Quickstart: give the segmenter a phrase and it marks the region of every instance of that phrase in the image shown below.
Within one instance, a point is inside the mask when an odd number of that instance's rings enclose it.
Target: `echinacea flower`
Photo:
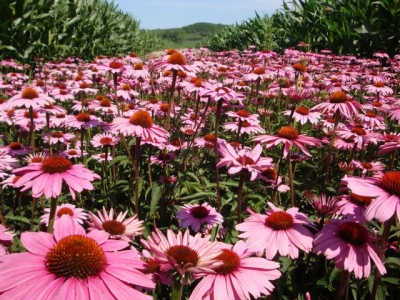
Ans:
[[[184,279],[193,279],[193,275],[206,272],[213,273],[215,269],[222,263],[217,258],[221,253],[219,242],[210,242],[209,239],[201,237],[201,232],[192,237],[187,229],[183,235],[180,230],[177,235],[170,229],[168,229],[166,237],[158,228],[145,240],[141,240],[142,245],[154,255],[154,260],[160,264],[160,270],[174,276],[178,276]]]
[[[87,218],[88,214],[81,208],[78,208],[74,205],[66,203],[67,204],[62,204],[58,206],[57,206],[55,214],[54,227],[56,227],[60,220],[63,215],[68,215],[72,220],[72,221],[77,223],[78,224],[82,225]],[[49,223],[50,212],[50,208],[45,208],[44,211],[46,212],[41,218],[41,223],[45,223],[47,227]]]
[[[0,256],[7,254],[8,252],[7,248],[11,245],[12,245],[14,234],[10,231],[4,225],[0,224]]]
[[[235,228],[239,231],[244,232],[239,235],[239,238],[247,238],[246,243],[252,251],[256,252],[260,257],[265,251],[266,259],[273,259],[278,252],[282,256],[288,256],[293,259],[299,257],[299,248],[307,253],[311,251],[312,247],[313,235],[306,227],[313,228],[313,223],[309,220],[305,214],[298,212],[299,209],[295,207],[290,208],[285,211],[275,206],[269,202],[271,209],[262,214],[254,212],[249,208],[247,210],[251,215],[242,223],[236,225]]]
[[[188,227],[192,228],[195,233],[199,231],[203,225],[214,225],[223,223],[223,218],[221,214],[217,212],[214,208],[207,203],[203,203],[202,205],[194,204],[186,204],[176,213],[176,217],[180,222],[180,226],[184,228]]]
[[[299,134],[297,130],[290,126],[284,126],[278,131],[277,135],[260,135],[253,138],[253,141],[266,145],[266,148],[270,148],[278,145],[282,143],[284,148],[283,151],[283,157],[287,157],[292,146],[299,148],[302,152],[308,156],[312,156],[311,155],[305,146],[315,146],[320,147],[322,144],[321,140],[313,137],[310,137],[304,134]]]
[[[13,107],[24,107],[28,108],[30,107],[35,108],[53,103],[56,101],[52,98],[44,94],[39,93],[38,91],[33,88],[29,87],[26,87],[23,91],[15,95],[7,100],[7,104],[8,104]]]
[[[318,111],[322,112],[327,111],[333,114],[337,112],[342,116],[346,118],[351,119],[354,114],[355,116],[358,112],[358,110],[362,106],[357,102],[348,97],[343,91],[337,91],[332,93],[329,98],[327,102],[325,102],[318,104],[312,108],[312,111]]]
[[[57,198],[61,193],[63,180],[66,183],[73,199],[75,199],[75,192],[82,192],[84,189],[89,190],[93,190],[94,188],[90,182],[101,178],[100,176],[94,173],[80,164],[74,164],[67,158],[59,156],[52,156],[45,158],[42,162],[32,163],[24,167],[19,168],[12,171],[16,175],[21,176],[15,186],[18,187],[23,187],[20,191],[32,190],[32,195],[34,198],[38,198],[44,194],[47,198]]]
[[[169,133],[165,129],[158,125],[154,124],[153,120],[150,114],[146,111],[138,110],[129,118],[120,117],[116,117],[111,124],[112,132],[119,133],[126,135],[131,135],[142,138],[142,140],[149,139],[159,141],[165,141],[169,137]]]
[[[261,157],[262,150],[262,146],[258,144],[251,151],[247,148],[236,151],[230,144],[226,143],[221,143],[219,149],[222,159],[218,162],[217,167],[220,168],[226,166],[228,169],[228,174],[235,174],[243,170],[247,170],[251,175],[250,179],[251,181],[255,180],[263,168],[272,167],[272,158],[266,157]]]
[[[147,276],[140,271],[144,269],[146,265],[139,259],[137,251],[132,250],[118,251],[129,247],[128,241],[108,240],[108,234],[100,231],[93,231],[86,234],[82,226],[72,222],[69,228],[56,227],[53,234],[42,232],[22,232],[21,241],[28,252],[5,255],[0,257],[0,293],[3,299],[60,299],[66,297],[71,300],[100,299],[138,299],[149,300],[153,298],[137,290],[132,285],[149,289],[153,289],[155,285]]]
[[[224,263],[215,270],[215,274],[208,274],[197,284],[190,297],[189,300],[206,299],[237,300],[243,300],[258,299],[262,294],[267,295],[275,288],[270,281],[277,279],[282,275],[279,269],[279,263],[271,261],[261,257],[251,257],[252,253],[243,241],[239,241],[234,245],[221,244],[222,252],[217,258]]]
[[[98,230],[106,232],[110,235],[109,238],[112,239],[119,239],[127,241],[131,241],[134,236],[141,235],[144,228],[143,225],[143,221],[139,221],[136,215],[126,218],[128,211],[123,212],[125,213],[120,212],[116,218],[114,218],[114,210],[115,209],[111,208],[108,214],[103,206],[102,212],[98,211],[97,216],[93,213],[89,211],[89,221],[87,222],[89,226],[88,231]]]
[[[371,272],[371,266],[370,259],[373,260],[377,268],[382,275],[386,273],[386,269],[373,248],[373,237],[365,226],[357,222],[338,219],[331,219],[316,236],[313,243],[316,254],[324,254],[327,259],[334,259],[337,268],[351,272],[353,271],[356,278],[365,278],[369,276]]]
[[[376,177],[361,178],[354,176],[345,176],[341,181],[354,193],[361,196],[373,197],[374,199],[366,210],[365,215],[367,221],[371,220],[374,218],[380,222],[384,222],[391,218],[395,213],[400,221],[400,171],[388,171],[388,172],[374,176]]]

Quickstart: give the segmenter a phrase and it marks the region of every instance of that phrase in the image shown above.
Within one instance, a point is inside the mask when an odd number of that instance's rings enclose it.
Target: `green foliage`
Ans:
[[[229,27],[226,25],[201,22],[199,23],[195,23],[181,28],[161,29],[152,30],[153,33],[157,35],[161,38],[165,40],[167,47],[172,48],[182,48],[197,47],[201,46],[205,44],[208,37],[214,34],[223,29]]]
[[[400,2],[396,0],[384,0],[380,1],[368,0],[295,0],[291,2],[284,2],[282,9],[277,11],[271,18],[276,32],[275,37],[280,49],[296,46],[301,40],[310,45],[310,50],[317,51],[328,48],[335,53],[363,56],[371,56],[375,51],[383,50],[392,56],[400,50],[399,34],[400,18]]]
[[[163,46],[162,41],[150,32],[140,30],[138,21],[134,19],[132,15],[121,12],[116,4],[101,0],[33,0],[19,1],[5,0],[0,2],[0,58],[16,57],[24,61],[29,61],[36,57],[54,58],[72,56],[84,57],[90,59],[98,55],[105,55],[126,54],[130,52],[137,52],[141,54]]]
[[[217,33],[212,35],[208,40],[206,45],[213,51],[220,51],[233,49],[244,50],[248,48],[249,46],[254,45],[262,49],[273,49],[277,47],[274,41],[274,29],[273,29],[271,20],[266,14],[262,17],[256,13],[255,17],[243,22],[242,23],[227,27]]]

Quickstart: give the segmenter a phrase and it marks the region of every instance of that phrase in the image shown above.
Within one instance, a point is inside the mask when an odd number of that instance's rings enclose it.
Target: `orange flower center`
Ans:
[[[123,84],[121,88],[121,90],[128,91],[132,90],[131,89],[129,84]]]
[[[254,160],[251,158],[246,156],[244,157],[240,156],[236,158],[236,161],[243,165],[250,165],[254,164]]]
[[[153,125],[153,120],[149,113],[146,111],[140,111],[142,110],[135,112],[130,118],[129,122],[133,125],[140,126],[144,128],[151,128]]]
[[[161,103],[160,110],[164,112],[168,112],[169,104],[167,103],[163,103],[162,105]]]
[[[261,67],[257,68],[252,72],[255,74],[260,75],[265,74],[265,68]]]
[[[13,150],[19,150],[23,148],[22,144],[18,142],[11,142],[8,147],[12,149]]]
[[[182,65],[187,65],[185,57],[179,52],[174,52],[168,57],[167,61],[169,64]]]
[[[276,180],[277,176],[277,170],[274,168],[266,168],[268,169],[263,169],[261,172],[262,175],[267,178],[271,180]]]
[[[202,219],[208,216],[210,212],[206,207],[202,206],[197,206],[190,209],[190,214],[194,217],[198,219]]]
[[[307,68],[303,64],[299,63],[295,63],[293,66],[294,69],[299,72],[306,72]]]
[[[111,235],[120,235],[124,233],[125,231],[125,225],[121,222],[114,220],[107,220],[109,221],[105,221],[102,225],[103,229]]]
[[[71,169],[72,168],[72,164],[70,160],[64,157],[56,156],[51,156],[44,159],[42,165],[42,171],[45,173],[53,174],[58,173],[62,173],[67,171]]]
[[[212,134],[208,134],[204,136],[204,140],[207,142],[211,143],[215,143],[216,141],[216,136]]]
[[[110,99],[106,98],[103,98],[100,102],[100,106],[103,107],[109,107],[111,106],[111,102]]]
[[[67,207],[64,207],[60,209],[57,213],[57,217],[59,217],[59,218],[63,215],[65,214],[71,216],[75,215],[73,214],[73,210],[72,209]]]
[[[139,62],[135,63],[133,68],[135,69],[133,70],[143,70],[143,64]]]
[[[371,163],[365,162],[361,164],[363,168],[368,169],[372,169],[373,165]]]
[[[27,99],[31,99],[31,100],[39,97],[39,94],[35,89],[31,88],[25,88],[22,93],[22,98]]]
[[[228,249],[222,249],[222,253],[221,254],[217,256],[217,259],[222,261],[224,263],[215,269],[216,273],[223,275],[231,274],[232,273],[236,271],[240,266],[240,258],[237,253]]]
[[[285,212],[281,211],[276,211],[278,212],[274,212],[270,215],[268,217],[265,222],[265,225],[273,229],[274,230],[285,230],[292,227],[294,222],[293,217],[293,216]]]
[[[385,86],[385,84],[384,83],[379,81],[380,82],[375,82],[372,84],[376,87],[381,88]]]
[[[309,113],[309,108],[305,107],[298,107],[295,111],[300,114],[303,115],[308,115]]]
[[[53,133],[53,137],[57,138],[61,138],[65,136],[64,135],[62,132],[58,131]]]
[[[248,118],[250,115],[248,111],[244,110],[238,110],[236,113],[239,117]]]
[[[80,122],[88,122],[92,119],[91,118],[89,113],[85,113],[81,112],[83,113],[78,113],[78,116],[77,114],[76,119]]]
[[[375,118],[376,116],[376,114],[372,112],[367,112],[366,115],[367,116],[371,118]]]
[[[357,223],[353,222],[346,222],[342,224],[341,224],[338,231],[338,236],[346,242],[356,246],[361,246],[365,244],[367,242],[368,238],[368,233],[367,229],[363,226]]]
[[[99,142],[103,145],[110,145],[112,142],[112,138],[108,137],[102,137]]]
[[[81,82],[83,83],[80,83],[79,87],[82,89],[89,88],[89,84],[85,82]]]
[[[366,207],[371,203],[373,199],[372,197],[364,196],[359,195],[354,193],[351,193],[350,196],[350,202],[357,205],[357,206]]]
[[[31,161],[33,163],[39,163],[43,162],[44,158],[40,156],[36,156],[32,158]]]
[[[178,265],[182,267],[188,265],[192,266],[196,266],[199,262],[199,258],[198,253],[194,250],[186,246],[180,245],[174,245],[176,246],[172,246],[164,253],[168,256],[170,256],[174,258]]]
[[[357,127],[353,127],[355,128],[352,128],[351,132],[356,134],[360,136],[363,136],[367,134],[365,130],[363,128]]]
[[[92,239],[85,236],[75,235],[71,235],[61,239],[48,253],[45,258],[45,265],[48,271],[56,275],[56,277],[63,277],[68,278],[72,277],[76,278],[85,279],[90,276],[98,276],[103,271],[107,264],[106,256],[102,248]]]
[[[347,95],[342,91],[339,91],[332,93],[329,99],[330,103],[344,103],[349,100],[348,99]]]
[[[113,69],[118,69],[122,67],[123,65],[121,62],[113,61],[109,63],[109,67]]]
[[[24,113],[24,117],[27,118],[38,118],[38,113],[34,111],[32,111],[32,113],[29,111],[25,111]]]
[[[288,126],[284,126],[278,131],[277,135],[282,138],[284,138],[290,140],[295,140],[297,139],[299,135],[297,130],[292,127]]]
[[[391,194],[400,197],[400,171],[388,171],[381,179],[381,186],[387,191]]]

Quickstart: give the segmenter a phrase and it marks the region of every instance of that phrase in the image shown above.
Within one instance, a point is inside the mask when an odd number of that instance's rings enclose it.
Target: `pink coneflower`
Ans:
[[[153,289],[155,285],[141,270],[145,269],[145,265],[137,255],[137,251],[132,250],[118,251],[129,247],[128,242],[124,241],[109,240],[107,233],[96,231],[86,234],[83,228],[72,222],[70,227],[66,230],[56,226],[54,234],[42,232],[22,232],[21,241],[28,252],[5,255],[0,257],[0,276],[2,280],[0,286],[0,292],[3,298],[10,299],[56,299],[61,298],[68,294],[71,299],[132,299],[151,300],[151,296],[144,294],[131,286]]]
[[[12,170],[16,167],[18,166],[18,160],[10,155],[9,156],[8,151],[2,150],[0,150],[0,170]]]
[[[193,236],[189,235],[189,231],[187,229],[183,235],[181,231],[176,235],[171,229],[167,229],[167,237],[157,228],[148,238],[148,240],[141,240],[142,245],[153,253],[156,262],[160,264],[160,270],[174,276],[178,276],[183,279],[187,278],[192,280],[194,274],[202,274],[206,272],[213,273],[215,269],[222,263],[217,258],[221,253],[219,242],[211,242],[206,238],[202,238],[200,232]]]
[[[58,206],[57,206],[56,210],[54,223],[54,227],[56,227],[59,222],[60,224],[61,218],[64,215],[68,215],[71,219],[72,221],[82,225],[87,218],[88,214],[83,210],[85,209],[78,208],[77,209],[75,205],[69,204],[62,204]],[[46,212],[41,218],[41,222],[46,224],[47,227],[49,223],[50,212],[50,208],[45,208],[44,211]],[[66,224],[69,226],[69,223]]]
[[[354,193],[350,193],[349,195],[344,195],[339,198],[342,199],[338,202],[339,212],[343,215],[347,217],[347,219],[352,219],[359,220],[365,222],[365,212],[367,208],[371,203],[374,197],[365,196],[361,196]]]
[[[358,112],[358,109],[362,106],[358,102],[354,101],[350,98],[342,91],[338,91],[331,94],[328,101],[318,104],[312,108],[312,111],[318,111],[323,112],[327,111],[330,113],[334,114],[337,112],[339,112],[341,116],[351,119],[354,114],[355,116]]]
[[[313,243],[316,254],[324,254],[327,259],[335,259],[335,266],[340,269],[354,272],[356,278],[365,278],[369,276],[371,272],[371,266],[370,259],[373,260],[377,268],[382,275],[386,273],[386,269],[373,248],[373,238],[364,225],[351,221],[336,219],[331,219],[316,236]]]
[[[236,151],[230,144],[226,143],[221,143],[219,149],[222,159],[218,162],[217,167],[219,168],[224,167],[228,167],[228,174],[235,174],[240,172],[243,170],[247,170],[251,175],[250,180],[252,181],[256,179],[262,169],[272,166],[272,158],[266,157],[261,157],[262,150],[262,146],[258,144],[251,151],[247,148]]]
[[[362,170],[362,175],[363,177],[367,175],[374,175],[374,174],[382,172],[385,168],[384,164],[383,163],[379,161],[363,162],[357,160],[353,160],[354,163],[356,164],[357,168]]]
[[[58,197],[61,193],[63,180],[66,183],[73,199],[75,199],[75,192],[81,192],[85,189],[89,190],[93,190],[94,188],[90,182],[101,178],[99,176],[80,164],[73,165],[71,161],[65,157],[55,156],[51,156],[44,159],[43,162],[33,163],[21,168],[16,169],[12,172],[20,177],[15,187],[23,187],[20,191],[32,190],[32,197],[37,198],[44,195],[48,198],[53,198]]]
[[[365,212],[365,216],[368,221],[374,218],[380,222],[384,222],[391,218],[395,213],[400,221],[400,171],[390,171],[383,174],[380,174],[375,177],[363,178],[352,176],[345,176],[342,181],[352,192],[361,196],[374,197],[374,199]]]
[[[240,121],[236,122],[227,122],[223,124],[224,129],[228,131],[232,131],[238,133],[240,132],[241,134],[245,133],[250,135],[251,134],[255,134],[257,133],[261,134],[265,133],[265,130],[260,126],[258,121],[256,122],[252,121],[254,122],[251,123],[247,121]]]
[[[278,131],[277,135],[261,135],[254,138],[253,140],[262,144],[266,144],[266,148],[270,148],[278,145],[282,143],[284,148],[283,156],[286,158],[292,146],[299,148],[305,155],[311,156],[311,155],[305,146],[315,146],[320,147],[322,144],[320,140],[316,138],[310,137],[304,134],[299,135],[298,131],[294,128],[289,126],[284,126]]]
[[[0,224],[0,256],[2,256],[6,254],[8,254],[8,247],[12,245],[13,241],[14,234],[10,231],[4,225]]]
[[[242,223],[236,225],[235,228],[239,231],[244,232],[239,235],[240,238],[247,238],[246,243],[250,248],[260,256],[265,252],[266,259],[273,259],[278,252],[282,256],[289,256],[293,259],[299,257],[299,248],[307,253],[312,249],[313,234],[305,227],[314,228],[313,223],[309,220],[305,214],[298,212],[299,208],[293,207],[285,211],[275,206],[269,202],[268,205],[272,208],[264,214],[256,213],[249,208],[247,210],[251,215]]]
[[[86,128],[91,128],[96,127],[102,125],[102,121],[99,117],[94,116],[87,112],[81,112],[76,115],[69,115],[64,123],[66,127],[77,129]]]
[[[317,112],[311,112],[309,108],[302,106],[296,108],[293,113],[293,119],[303,125],[307,123],[308,122],[312,124],[316,124],[318,123],[320,118],[321,118],[321,113]],[[286,110],[288,111],[283,111],[282,114],[285,115],[290,116],[291,114],[291,110]]]
[[[160,141],[164,141],[169,137],[169,133],[165,129],[158,125],[154,124],[153,120],[150,114],[146,111],[138,110],[129,118],[120,117],[116,117],[111,124],[112,132],[121,133],[125,135],[132,135],[137,137],[141,137],[143,140],[150,139]]]
[[[63,144],[67,144],[70,143],[71,140],[75,138],[75,135],[70,133],[64,133],[60,131],[55,131],[57,132],[52,132],[48,134],[44,134],[42,138],[42,140],[46,143],[55,144],[59,143]]]
[[[200,96],[203,97],[210,97],[213,101],[217,101],[222,100],[225,102],[230,102],[235,100],[238,101],[239,105],[243,106],[242,100],[246,99],[245,98],[245,97],[242,93],[238,93],[232,89],[219,83],[214,85],[208,89],[204,89],[204,90],[200,92]]]
[[[12,156],[16,156],[25,155],[29,153],[29,151],[28,147],[27,147],[22,144],[18,142],[11,142],[10,144],[6,146],[2,146],[0,149],[2,151],[7,151],[8,154]]]
[[[89,231],[94,230],[98,230],[106,232],[110,235],[109,238],[112,239],[119,239],[127,241],[131,241],[134,236],[141,235],[144,228],[143,225],[143,221],[139,221],[136,215],[126,218],[128,211],[123,212],[125,213],[120,212],[114,220],[114,211],[112,207],[108,214],[103,206],[102,212],[98,211],[97,216],[93,213],[89,211],[89,221],[87,222],[90,227],[88,229]]]
[[[372,93],[381,95],[386,96],[393,94],[393,89],[385,85],[385,83],[381,81],[377,81],[372,84],[368,85],[365,86],[365,91],[368,93]]]
[[[205,299],[214,299],[247,300],[260,298],[261,294],[268,295],[275,288],[270,281],[277,279],[282,275],[279,269],[280,264],[260,257],[249,257],[253,254],[243,241],[239,241],[234,245],[222,244],[222,252],[217,258],[224,263],[215,270],[215,274],[208,274],[199,282],[189,298],[190,300]]]
[[[336,197],[330,197],[324,194],[322,194],[318,196],[311,194],[306,196],[311,198],[312,203],[311,203],[318,217],[322,220],[328,217],[331,217],[338,212],[339,208],[338,202],[338,198]],[[306,192],[303,193],[306,194]]]
[[[104,133],[96,134],[96,135],[92,137],[91,142],[92,146],[97,148],[99,147],[114,146],[118,144],[120,140],[119,138],[112,134],[108,132]]]
[[[214,225],[223,223],[223,218],[221,214],[216,211],[213,207],[206,203],[201,204],[203,205],[193,204],[186,204],[176,213],[176,217],[180,222],[180,226],[184,228],[191,227],[196,233],[200,230],[203,225],[209,225],[213,226]]]
[[[34,108],[46,105],[52,103],[56,102],[55,101],[54,99],[44,94],[40,94],[38,91],[33,88],[29,87],[26,87],[23,91],[15,95],[6,101],[8,102],[6,103],[13,107],[24,107],[28,108],[30,107]]]
[[[152,155],[150,158],[150,163],[152,164],[156,163],[157,164],[166,164],[171,161],[174,161],[177,157],[175,153],[171,152],[167,153],[167,152],[162,151],[157,155]]]
[[[175,51],[168,56],[167,55],[166,60],[160,60],[154,63],[153,66],[155,70],[163,70],[178,71],[194,73],[200,70],[197,67],[193,65],[188,65],[185,56],[181,53],[177,51]]]

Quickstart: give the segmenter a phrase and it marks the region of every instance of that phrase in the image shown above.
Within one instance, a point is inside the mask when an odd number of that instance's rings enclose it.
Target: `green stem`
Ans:
[[[140,155],[141,137],[136,137],[135,154],[135,214],[138,215],[139,211],[139,190],[140,176],[139,169]]]
[[[175,279],[173,282],[172,286],[171,299],[172,300],[180,300],[182,299],[183,289],[183,285],[180,279]]]

